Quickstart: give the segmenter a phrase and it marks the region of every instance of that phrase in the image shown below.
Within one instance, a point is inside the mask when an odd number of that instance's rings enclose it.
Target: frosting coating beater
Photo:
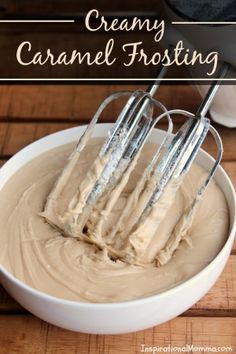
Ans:
[[[196,197],[189,206],[177,224],[173,233],[178,229],[179,238],[174,240],[171,236],[167,242],[165,249],[158,253],[150,262],[156,262],[159,266],[167,263],[189,228],[197,205],[213,176],[222,157],[223,149],[221,140],[218,133],[205,116],[212,101],[220,85],[220,80],[212,84],[206,96],[195,115],[182,109],[176,109],[168,111],[164,105],[153,97],[159,85],[159,80],[165,75],[166,67],[162,67],[156,83],[148,88],[147,92],[140,90],[133,92],[118,92],[106,98],[100,106],[79,141],[75,150],[70,157],[66,166],[57,180],[47,200],[43,214],[47,221],[61,230],[65,235],[75,237],[81,240],[95,244],[100,248],[105,250],[113,259],[120,258],[128,262],[142,265],[146,263],[144,255],[145,251],[150,245],[153,236],[173,200],[163,204],[168,189],[172,191],[173,199],[182,182],[183,178],[190,168],[208,132],[212,134],[217,146],[217,157],[206,179],[197,192]],[[112,128],[109,132],[96,158],[84,178],[79,185],[75,195],[71,199],[67,208],[59,215],[55,212],[64,184],[70,182],[70,173],[92,135],[94,128],[102,113],[109,103],[121,97],[129,97]],[[136,186],[131,192],[116,224],[107,229],[106,224],[110,214],[120,196],[124,191],[129,179],[137,165],[140,154],[153,128],[163,119],[167,120],[168,126],[161,143],[157,148],[151,160],[139,179]],[[186,120],[179,130],[173,135],[172,115],[183,115]],[[220,70],[219,77],[225,77],[229,65],[223,64]],[[144,232],[147,224],[152,226],[149,235]],[[90,218],[93,210],[98,218]],[[157,115],[153,114],[156,108],[159,111]]]

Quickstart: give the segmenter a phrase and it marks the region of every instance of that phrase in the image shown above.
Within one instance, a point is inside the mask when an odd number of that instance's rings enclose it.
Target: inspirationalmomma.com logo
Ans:
[[[173,346],[169,344],[170,345],[162,346],[148,346],[144,344],[141,344],[141,353],[179,353],[185,353],[233,353],[233,348],[230,346],[198,346],[191,344],[187,344],[183,346]]]

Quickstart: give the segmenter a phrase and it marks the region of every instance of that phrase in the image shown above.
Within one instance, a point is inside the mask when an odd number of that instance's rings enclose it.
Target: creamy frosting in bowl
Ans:
[[[194,164],[174,198],[166,213],[154,233],[150,223],[146,224],[142,234],[144,242],[150,240],[142,255],[145,262],[130,262],[126,259],[111,257],[106,248],[99,247],[94,243],[85,241],[79,238],[66,236],[59,230],[51,226],[42,215],[48,195],[52,188],[75,144],[73,143],[59,146],[40,155],[26,164],[12,176],[0,191],[0,228],[5,231],[1,236],[2,244],[0,255],[1,264],[18,279],[32,287],[50,295],[69,300],[97,303],[105,303],[118,302],[142,298],[160,293],[177,286],[201,271],[213,260],[225,244],[229,229],[229,210],[224,194],[215,181],[211,183],[199,204],[192,221],[184,235],[180,235],[176,226],[194,197],[197,189],[202,183],[207,173],[200,165]],[[84,177],[91,163],[96,156],[102,140],[96,139],[91,141],[89,145],[83,153],[71,177],[70,181],[63,190],[58,213],[63,212],[70,199],[74,194],[79,181]],[[121,195],[104,227],[108,236],[111,229],[117,222],[119,216],[126,206],[127,199],[143,170],[152,153],[154,146],[149,144],[142,153],[137,167],[124,191]],[[166,194],[165,199],[174,197]],[[170,247],[176,245],[173,253]]]
[[[18,279],[16,274],[11,272],[10,266],[11,262],[7,254],[7,246],[5,232],[1,232],[2,241],[1,248],[0,278],[3,286],[18,302],[30,312],[44,320],[61,327],[76,331],[100,334],[114,334],[131,332],[144,329],[167,321],[185,311],[201,298],[212,286],[220,275],[229,256],[236,230],[236,208],[234,187],[222,167],[218,167],[215,178],[227,201],[229,216],[229,229],[225,244],[223,238],[222,243],[223,247],[213,260],[206,259],[199,272],[193,276],[168,290],[160,289],[158,293],[150,296],[143,295],[139,297],[131,287],[126,288],[132,291],[129,298],[136,296],[133,300],[124,301],[111,299],[111,302],[93,302],[86,299],[78,300],[78,291],[81,281],[77,276],[73,281],[75,292],[69,291],[65,297],[64,286],[56,282],[60,289],[64,289],[62,297],[58,294],[58,288],[54,288],[54,281],[49,290],[49,283],[53,279],[47,275],[51,272],[46,266],[40,275],[45,275],[47,280],[47,290],[41,289],[35,277],[35,286]],[[0,170],[0,195],[10,180],[36,158],[43,154],[65,145],[77,141],[86,127],[76,127],[53,134],[43,138],[24,148],[10,159]],[[207,153],[201,150],[196,160],[207,172],[211,167],[214,161]],[[63,255],[64,246],[59,248],[53,260],[57,272],[60,273],[62,262],[67,264],[66,259]],[[95,128],[94,137],[98,138],[105,137],[112,124],[98,124]],[[154,129],[148,140],[153,143],[161,143],[165,132]],[[92,278],[102,285],[107,279],[111,279],[110,272],[104,273],[107,277],[102,280],[100,275],[100,269],[94,268],[94,274]],[[191,259],[191,254],[187,253],[189,257],[186,264],[179,258],[180,273],[184,274],[186,267],[187,273]],[[26,270],[25,275],[44,267],[35,259],[34,268]],[[123,283],[122,276],[118,277],[119,271],[117,268],[116,277],[117,288],[122,295],[122,288],[118,283],[118,279]],[[139,280],[141,276],[133,276],[131,269],[129,275],[135,285],[135,279]],[[158,280],[149,279],[148,286],[150,291],[150,284],[155,287]],[[36,171],[40,176],[44,172],[35,165]],[[148,267],[151,269],[143,269],[143,273],[148,270],[152,271],[162,268]],[[38,254],[36,250],[40,246],[40,242],[34,242],[36,246],[34,254]],[[71,244],[70,248],[70,265],[73,260],[71,256],[73,252]],[[206,251],[205,243],[201,242],[202,252]],[[5,229],[7,220],[1,222]],[[72,272],[67,274],[70,282]],[[88,290],[93,290],[92,281]],[[53,155],[49,164],[57,157]],[[74,239],[72,243],[77,245],[78,241]],[[22,173],[22,183],[26,175]],[[9,210],[9,202],[4,205]],[[68,240],[63,235],[63,243]],[[45,222],[44,229],[49,226]],[[39,224],[33,229],[37,231]],[[19,245],[18,240],[16,236],[16,244]],[[213,253],[218,253],[215,247]],[[35,180],[35,173],[31,181]],[[43,206],[38,205],[37,210]],[[52,184],[55,177],[52,176]],[[207,207],[207,199],[204,199]],[[79,250],[75,250],[76,256]],[[116,294],[114,289],[112,296]],[[104,291],[101,295],[104,299]],[[145,291],[146,295],[151,292]],[[23,259],[27,262],[25,255]],[[50,191],[51,186],[47,185]],[[31,204],[27,204],[30,209]],[[213,226],[215,231],[217,226]],[[71,301],[67,299],[75,299]]]

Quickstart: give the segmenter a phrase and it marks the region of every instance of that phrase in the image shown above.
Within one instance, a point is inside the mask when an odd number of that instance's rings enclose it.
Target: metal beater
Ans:
[[[89,220],[91,212],[97,203],[106,195],[106,200],[103,204],[104,214],[109,215],[117,199],[123,190],[130,174],[135,168],[141,151],[152,130],[161,120],[166,119],[169,125],[163,140],[138,182],[139,190],[143,191],[148,185],[148,192],[141,195],[134,217],[126,218],[126,210],[132,201],[132,194],[120,216],[120,220],[110,231],[107,243],[109,248],[109,240],[119,234],[119,225],[127,221],[125,232],[126,236],[133,232],[141,226],[157,203],[166,187],[174,180],[181,182],[183,177],[190,168],[208,132],[212,134],[217,146],[217,157],[205,181],[198,191],[196,198],[192,203],[201,198],[209,183],[213,177],[217,167],[221,160],[223,151],[222,143],[218,133],[205,116],[212,101],[220,85],[220,80],[212,84],[204,100],[195,114],[181,109],[167,110],[163,104],[153,98],[161,79],[166,74],[166,67],[162,67],[157,80],[146,92],[139,90],[132,92],[118,92],[105,99],[98,109],[79,141],[75,153],[79,156],[90,138],[96,123],[107,105],[118,98],[128,96],[127,102],[121,111],[114,125],[108,134],[95,160],[87,174],[92,182],[83,194],[78,203],[78,199],[73,198],[67,210],[63,216],[63,226],[59,225],[66,235],[83,238],[88,241],[92,240],[96,242],[95,232],[103,227],[98,221],[94,224]],[[184,116],[186,120],[177,133],[172,135],[173,125],[172,118],[173,114]],[[50,196],[49,200],[53,199],[54,195],[60,193],[62,176],[65,183],[66,173],[66,168],[58,179]],[[223,64],[218,74],[219,78],[224,77],[228,69],[228,64]],[[116,197],[109,202],[109,195],[116,189]],[[155,108],[159,110],[159,114],[155,118],[154,113]]]

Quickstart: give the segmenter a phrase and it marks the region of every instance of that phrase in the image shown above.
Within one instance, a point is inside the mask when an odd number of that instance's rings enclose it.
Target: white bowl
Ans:
[[[236,227],[236,209],[235,192],[231,182],[224,170],[220,166],[216,173],[215,178],[224,193],[228,203],[230,212],[230,227],[228,239],[222,250],[207,267],[186,282],[160,294],[136,300],[117,303],[98,304],[69,301],[54,297],[30,287],[17,279],[1,265],[0,270],[1,281],[5,289],[25,308],[40,318],[55,325],[71,330],[89,333],[104,334],[115,334],[136,331],[160,324],[171,319],[185,311],[200,299],[213,285],[222,271],[229,256],[233,243]],[[86,126],[69,129],[50,135],[35,142],[14,155],[0,170],[0,190],[14,173],[29,161],[46,151],[61,145],[77,140],[84,130]],[[208,171],[213,160],[206,152],[200,151],[197,161]],[[112,124],[98,124],[94,136],[99,137],[104,137]],[[163,136],[163,131],[155,129],[149,138],[151,142],[159,142]]]

